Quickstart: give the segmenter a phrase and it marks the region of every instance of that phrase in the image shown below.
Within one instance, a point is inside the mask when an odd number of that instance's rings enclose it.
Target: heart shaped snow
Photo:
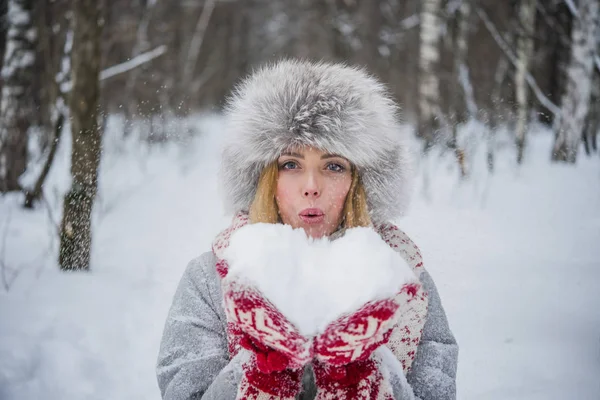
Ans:
[[[305,336],[312,336],[323,332],[328,324],[345,314],[355,311],[369,301],[384,299],[397,294],[404,284],[418,281],[411,269],[400,255],[388,246],[372,228],[353,228],[346,231],[344,236],[332,241],[327,238],[313,239],[307,236],[303,229],[295,229],[285,224],[250,224],[239,229],[231,236],[229,245],[223,255],[229,266],[227,280],[235,280],[256,287]]]

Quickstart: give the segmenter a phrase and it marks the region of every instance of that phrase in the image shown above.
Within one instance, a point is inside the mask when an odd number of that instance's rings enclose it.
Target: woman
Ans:
[[[454,399],[458,347],[450,329],[435,286],[429,274],[424,270],[419,250],[407,236],[388,221],[401,215],[407,203],[409,169],[395,105],[381,84],[362,70],[342,65],[299,61],[283,61],[257,70],[239,85],[227,105],[228,135],[223,153],[222,178],[229,210],[235,213],[232,225],[215,239],[212,250],[190,263],[178,287],[166,324],[157,365],[158,382],[164,399],[334,399],[353,398],[376,399]],[[418,278],[418,284],[405,286],[394,296],[367,302],[357,310],[331,323],[324,332],[313,337],[304,336],[256,287],[241,287],[228,276],[229,266],[224,255],[230,239],[239,229],[260,222],[302,228],[309,237],[343,241],[347,228],[371,227],[389,247],[400,254]],[[370,252],[368,246],[357,251]]]

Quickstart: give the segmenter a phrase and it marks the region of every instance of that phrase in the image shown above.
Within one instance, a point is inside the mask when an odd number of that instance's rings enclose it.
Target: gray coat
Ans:
[[[241,379],[243,350],[230,360],[228,352],[226,326],[220,283],[215,267],[216,260],[211,251],[190,262],[178,286],[165,326],[157,364],[157,377],[162,396],[164,400],[217,399],[235,399],[238,385]],[[400,370],[398,374],[392,373],[390,378],[396,400],[445,400],[456,399],[456,375],[458,352],[458,345],[450,329],[435,285],[429,274],[425,270],[420,277],[425,290],[429,292],[429,307],[421,341],[411,370],[406,379]],[[309,367],[304,374],[302,399],[312,399],[317,391]]]

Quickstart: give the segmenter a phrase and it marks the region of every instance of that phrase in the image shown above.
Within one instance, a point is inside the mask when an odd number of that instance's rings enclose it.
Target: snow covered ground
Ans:
[[[197,138],[153,146],[117,142],[117,129],[109,127],[101,171],[101,192],[94,215],[94,242],[91,273],[58,273],[56,227],[61,212],[60,199],[68,184],[69,140],[63,141],[47,187],[48,208],[22,210],[20,195],[0,196],[0,260],[6,267],[0,270],[0,400],[160,399],[153,370],[165,317],[177,283],[188,261],[208,249],[212,239],[230,220],[222,214],[217,192],[217,149],[220,119],[209,116],[194,122],[201,133]],[[485,153],[478,141],[470,141],[474,174],[470,180],[459,183],[454,159],[448,154],[420,160],[415,199],[409,216],[396,222],[420,245],[427,266],[437,283],[452,326],[461,347],[458,379],[459,399],[599,399],[600,387],[600,158],[581,155],[576,166],[549,165],[552,136],[538,127],[532,133],[525,166],[516,168],[510,148],[499,151],[494,175],[488,174],[484,166]],[[477,136],[482,128],[473,123],[462,130],[465,138]]]

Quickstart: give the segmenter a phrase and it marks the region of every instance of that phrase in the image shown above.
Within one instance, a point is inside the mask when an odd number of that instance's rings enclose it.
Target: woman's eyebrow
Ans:
[[[293,152],[284,152],[283,154],[282,152],[280,156],[289,156],[298,158],[303,159],[304,159],[304,156],[301,154]]]
[[[304,159],[304,155],[294,152],[284,152],[279,156],[288,156],[295,157],[300,159]],[[329,154],[323,154],[320,159],[339,158],[346,160],[345,158],[339,155],[335,154],[331,154],[327,153]]]
[[[325,154],[321,156],[321,159],[336,158],[340,158],[346,160],[345,158],[339,155],[335,154]]]

